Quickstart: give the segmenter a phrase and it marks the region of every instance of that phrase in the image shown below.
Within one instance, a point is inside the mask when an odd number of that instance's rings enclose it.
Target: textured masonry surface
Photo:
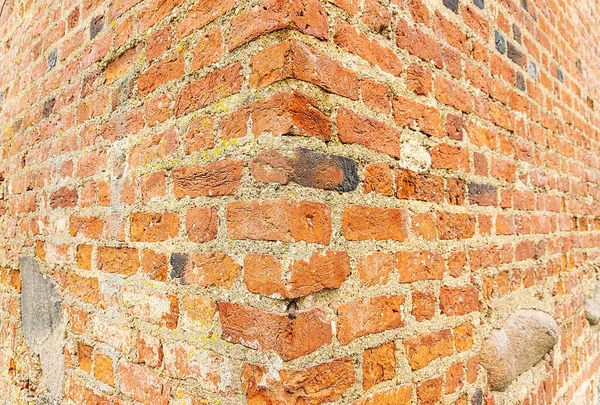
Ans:
[[[598,4],[592,1],[528,0],[7,0],[0,3],[0,261],[0,403],[229,405],[404,404],[592,404],[599,400],[600,290],[596,283],[600,245],[599,53]]]

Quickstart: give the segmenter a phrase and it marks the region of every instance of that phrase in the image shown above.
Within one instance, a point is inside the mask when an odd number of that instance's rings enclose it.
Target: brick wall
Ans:
[[[600,247],[600,167],[598,135],[598,4],[592,1],[481,0],[5,0],[0,19],[0,403],[15,404],[37,399],[72,404],[469,404],[591,404],[597,396],[600,338],[584,317],[584,297],[593,290]],[[518,309],[536,309],[552,316],[560,328],[554,348],[502,392],[491,390],[480,352],[487,337]],[[48,278],[35,279],[57,293],[60,311],[32,341],[28,315],[43,317],[42,290],[35,289],[24,268],[28,256]],[[45,344],[65,354],[48,358]]]

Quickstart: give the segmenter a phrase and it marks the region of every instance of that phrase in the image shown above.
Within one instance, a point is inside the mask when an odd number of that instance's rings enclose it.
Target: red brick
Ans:
[[[206,196],[218,196],[234,194],[241,183],[240,181],[242,176],[243,162],[238,160],[226,159],[203,166],[177,168],[172,171],[174,179],[174,193],[176,198]]]
[[[367,395],[363,398],[353,402],[352,405],[412,405],[412,389],[411,385],[404,385],[406,386],[397,387]]]
[[[463,384],[464,377],[463,362],[458,362],[449,367],[446,373],[445,380],[446,378],[445,394],[450,394],[454,393],[458,391],[462,388]]]
[[[156,160],[163,158],[175,152],[179,141],[179,137],[177,132],[174,128],[165,132],[158,132],[143,138],[131,148],[130,157],[129,159],[132,166],[136,167],[141,165],[145,165]]]
[[[178,233],[179,219],[177,215],[172,213],[160,213],[138,212],[130,214],[130,237],[132,241],[155,242],[165,241],[176,237]]]
[[[440,309],[443,314],[450,316],[464,315],[471,312],[477,311],[479,303],[479,291],[474,287],[442,287],[440,291]]]
[[[182,280],[186,284],[197,284],[203,286],[217,286],[229,288],[233,288],[233,284],[239,277],[241,272],[241,268],[229,255],[222,253],[195,253],[190,256],[190,258],[185,265]]]
[[[139,60],[139,54],[142,48],[138,46],[129,49],[123,53],[113,61],[109,63],[105,70],[106,84],[110,84],[118,80],[127,74]]]
[[[420,322],[424,320],[431,320],[435,314],[437,303],[436,299],[435,294],[432,290],[427,290],[423,291],[414,291],[412,294],[412,306],[413,304],[412,314],[415,316],[416,320]]]
[[[401,294],[396,296],[386,296],[367,298],[342,304],[337,307],[338,318],[337,323],[337,337],[340,343],[344,345],[349,343],[358,338],[370,334],[377,333],[392,329],[401,328],[404,324],[401,312],[401,306],[405,300]]]
[[[313,254],[309,259],[292,261],[286,269],[278,259],[269,255],[247,254],[244,263],[244,279],[248,290],[254,292],[269,296],[278,295],[285,298],[293,298],[305,296],[326,289],[339,288],[350,274],[350,262],[347,253],[328,251],[323,254]]]
[[[142,201],[147,202],[153,199],[159,198],[164,196],[166,192],[166,171],[159,171],[142,177],[140,182],[141,184]]]
[[[98,247],[97,254],[98,265],[97,263],[98,270],[110,273],[115,273],[127,275],[131,275],[137,271],[140,266],[137,249],[112,247]]]
[[[324,311],[318,308],[307,310],[296,311],[294,318],[290,318],[287,313],[282,314],[267,312],[257,309],[236,304],[222,302],[218,304],[222,330],[222,338],[233,343],[239,343],[255,350],[271,350],[275,352],[284,360],[291,360],[308,354],[331,342],[331,324]]]
[[[147,282],[144,284],[147,289],[131,284],[124,287],[121,292],[120,297],[129,314],[142,320],[172,329],[176,329],[179,315],[178,298],[174,295],[160,291],[165,287],[159,282]]]
[[[373,386],[383,381],[387,381],[393,379],[395,375],[396,360],[395,351],[396,347],[394,341],[377,347],[365,350],[363,356],[363,389],[368,390]]]
[[[138,87],[139,97],[142,98],[162,85],[167,83],[180,77],[184,74],[185,61],[183,55],[176,55],[172,57],[155,63],[147,70],[140,75],[138,81]]]
[[[337,114],[338,138],[344,143],[357,143],[370,149],[387,154],[394,157],[400,157],[400,131],[372,118],[362,115],[357,114],[344,108],[339,108]]]
[[[189,240],[193,242],[206,242],[214,239],[217,237],[218,223],[217,211],[215,207],[195,207],[188,210],[186,217],[186,229]]]
[[[397,76],[401,74],[403,70],[402,64],[394,52],[389,48],[387,48],[376,41],[371,40],[364,34],[359,32],[351,25],[342,20],[338,20],[336,26],[336,33],[334,37],[334,42],[339,46],[354,54],[356,54],[370,63],[378,66],[383,70]]]
[[[322,53],[311,48],[302,42],[289,40],[273,46],[254,56],[250,61],[252,69],[250,77],[250,87],[255,88],[261,88],[278,81],[289,79],[296,79],[314,84],[328,91],[354,100],[358,100],[358,78],[355,72],[345,67],[341,62],[337,61]]]
[[[407,339],[404,341],[407,357],[412,370],[418,370],[426,366],[436,359],[449,356],[453,354],[454,340],[450,329],[443,330],[422,335]]]
[[[206,33],[204,36],[200,37],[193,50],[193,55],[191,67],[192,70],[197,70],[204,67],[219,61],[222,56],[223,36],[220,28],[216,28]]]
[[[363,102],[373,110],[387,115],[391,109],[390,97],[391,97],[390,91],[387,86],[374,80],[364,77],[366,78],[361,79],[361,91]]]
[[[242,386],[249,404],[317,404],[336,401],[340,399],[342,394],[352,386],[356,378],[351,358],[340,358],[332,361],[304,369],[289,369],[270,372],[265,366],[244,363],[242,373],[243,381]]]
[[[166,27],[160,30],[154,32],[146,41],[146,45],[145,52],[146,60],[150,62],[157,58],[163,54],[171,47],[172,40],[171,27],[172,26],[168,25]]]
[[[358,264],[358,270],[362,284],[369,286],[380,284],[385,284],[389,281],[389,276],[393,269],[393,259],[392,255],[386,252],[373,252],[365,256],[360,258]]]
[[[395,257],[395,266],[398,270],[399,274],[399,279],[401,283],[407,283],[425,280],[441,280],[443,276],[445,261],[441,255],[433,252],[423,251],[410,252],[406,251],[402,251],[397,253]]]
[[[444,132],[443,123],[440,113],[438,109],[412,100],[406,97],[398,96],[393,99],[393,109],[395,121],[399,126],[407,126],[414,130],[418,130],[428,135],[438,137],[442,136]]]
[[[201,0],[195,3],[185,14],[185,18],[181,19],[177,27],[177,37],[182,38],[203,27],[235,8],[236,4],[237,4],[235,0]]]
[[[155,367],[159,366],[162,362],[163,356],[163,351],[161,342],[159,338],[149,335],[140,333],[137,338],[137,346],[138,362],[147,364],[148,366]]]
[[[407,214],[405,210],[393,208],[380,208],[365,206],[349,206],[344,209],[342,220],[342,233],[347,240],[391,240],[402,241],[406,239],[407,235]]]
[[[442,396],[442,387],[443,381],[442,377],[437,377],[428,380],[419,382],[416,387],[418,402],[420,404],[426,405],[430,405],[437,404],[440,400]]]
[[[440,239],[444,240],[461,239],[465,239],[473,237],[475,232],[475,220],[470,214],[459,214],[438,212],[436,221],[438,229],[438,235]]]
[[[443,144],[438,144],[433,147],[430,152],[431,157],[432,167],[457,171],[468,172],[470,171],[470,164],[469,153],[467,150],[460,147],[442,143]]]
[[[243,202],[232,202],[227,205],[227,226],[229,234],[232,239],[249,239],[291,242],[292,241],[306,241],[312,243],[328,244],[331,236],[331,220],[329,207],[323,204],[304,201],[297,202],[287,199]]]
[[[400,169],[396,174],[396,196],[401,199],[411,199],[439,203],[443,203],[444,191],[443,179],[435,175],[424,173],[417,173],[407,169]]]
[[[375,192],[383,195],[390,196],[394,194],[394,187],[393,174],[388,164],[383,162],[371,163],[365,167],[364,180],[364,192],[367,193]]]
[[[70,236],[77,236],[81,235],[89,238],[98,239],[102,235],[103,231],[104,223],[101,218],[95,217],[87,217],[72,215],[70,218]]]
[[[129,363],[122,359],[118,365],[118,372],[121,392],[139,402],[147,404],[157,404],[164,405],[168,404],[171,388],[171,382],[158,376],[157,374],[149,370],[143,366]]]
[[[231,23],[231,32],[228,42],[228,46],[231,50],[259,36],[278,30],[288,28],[294,29],[321,39],[328,39],[327,15],[317,0],[303,0],[291,2],[282,0],[265,0],[258,5],[236,16]]]
[[[447,105],[451,106],[468,114],[472,111],[473,105],[473,99],[470,93],[464,89],[456,85],[448,79],[441,77],[436,77],[434,85],[435,87],[435,96],[437,100]]]
[[[101,381],[110,386],[114,386],[114,368],[112,360],[108,355],[96,352],[94,356],[94,375],[97,380]]]
[[[407,75],[406,84],[407,88],[413,92],[418,95],[430,95],[432,88],[432,75],[431,71],[426,68],[422,65],[417,63],[413,63],[407,67]]]
[[[184,141],[185,147],[185,151],[187,154],[213,148],[215,145],[215,137],[213,133],[214,127],[214,119],[205,115],[204,117],[194,118],[185,134]]]
[[[50,206],[52,209],[61,208],[65,208],[74,207],[77,202],[77,190],[74,189],[72,190],[66,187],[62,187],[50,195]],[[35,209],[35,198],[33,198],[33,209],[29,209],[21,212],[34,211]]]
[[[214,102],[236,93],[240,90],[243,80],[242,66],[238,62],[223,68],[212,72],[200,79],[190,83],[183,87],[177,95],[175,108],[176,116],[180,116],[188,113],[194,110],[202,108]]]
[[[435,40],[416,28],[412,27],[403,19],[398,19],[396,31],[396,42],[399,47],[408,50],[409,53],[418,57],[427,62],[433,61],[433,62],[437,68],[442,68],[442,55],[441,48],[436,40]]]
[[[155,252],[151,250],[143,250],[141,258],[141,264],[143,272],[147,274],[151,279],[158,281],[166,281],[167,277],[168,267],[168,263],[167,258],[165,254]]]

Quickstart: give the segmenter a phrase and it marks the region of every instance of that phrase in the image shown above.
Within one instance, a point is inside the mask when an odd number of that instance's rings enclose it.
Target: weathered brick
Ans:
[[[407,235],[407,214],[405,210],[392,208],[378,208],[366,206],[349,206],[344,209],[342,220],[342,233],[347,240],[391,240],[402,241],[406,239]]]
[[[98,261],[97,266],[98,270],[110,273],[115,273],[127,275],[130,275],[136,272],[140,266],[138,251],[135,249],[129,248],[107,247],[98,247],[97,252],[97,259]]]
[[[164,241],[176,237],[178,233],[179,222],[179,218],[176,214],[170,213],[160,213],[139,212],[130,214],[130,237],[132,241],[155,242]]]
[[[363,389],[368,390],[373,386],[383,381],[387,381],[393,379],[395,375],[396,358],[395,353],[396,347],[394,341],[380,346],[365,350],[363,356]]]
[[[328,244],[331,236],[331,220],[329,207],[323,204],[304,201],[297,202],[287,199],[270,200],[245,202],[232,202],[227,205],[227,226],[230,237],[234,239],[247,239],[281,241],[287,242],[296,241],[304,241],[315,243]]]
[[[219,286],[231,288],[233,284],[240,276],[241,268],[229,255],[222,253],[197,253],[190,255],[189,261],[184,265],[182,281],[186,284],[197,284],[203,286]]]
[[[479,298],[479,291],[473,287],[442,287],[440,291],[440,306],[441,312],[449,316],[462,315],[478,310]]]
[[[150,404],[168,404],[172,385],[170,381],[160,377],[154,372],[148,369],[143,366],[129,363],[125,360],[121,360],[118,365],[118,372],[120,384],[120,388],[123,393],[128,396],[139,402]]]
[[[267,312],[258,309],[225,302],[221,302],[218,307],[222,329],[222,338],[233,343],[239,343],[256,350],[271,350],[277,353],[284,360],[291,360],[308,354],[331,342],[332,333],[330,322],[322,309],[316,308],[308,310],[296,311],[295,318],[291,319],[287,314],[282,314]]]
[[[250,85],[254,88],[261,88],[278,81],[289,79],[296,79],[314,84],[328,91],[354,100],[358,100],[358,79],[356,74],[341,63],[301,42],[289,40],[266,49],[251,59],[252,72],[250,76]]]
[[[443,179],[437,176],[430,174],[425,174],[417,173],[407,169],[400,169],[396,174],[396,196],[401,199],[411,199],[439,203],[443,202],[444,196],[444,188]]]
[[[172,171],[174,179],[174,193],[177,198],[205,196],[218,196],[234,194],[241,183],[243,165],[242,161],[230,159],[226,159],[204,166],[178,168]]]
[[[418,370],[426,366],[436,359],[449,356],[453,354],[454,346],[452,331],[448,329],[413,337],[405,340],[404,345],[407,354],[408,360],[412,370]]]
[[[404,251],[396,253],[395,260],[395,266],[399,273],[399,279],[401,283],[407,283],[425,280],[441,280],[444,272],[444,267],[445,261],[441,255],[433,252],[423,251],[412,252]]]
[[[339,108],[337,114],[338,138],[344,143],[357,143],[370,149],[387,154],[394,157],[400,157],[400,132],[396,129],[372,118],[362,115],[357,114],[344,108]]]
[[[342,304],[337,307],[338,318],[337,323],[337,337],[341,344],[347,344],[358,338],[369,334],[381,332],[392,329],[401,328],[404,324],[401,312],[401,306],[405,300],[401,294],[396,296],[386,296],[367,298]]]
[[[401,126],[407,126],[414,130],[418,130],[428,135],[439,137],[443,135],[443,122],[439,110],[434,107],[428,106],[402,96],[396,96],[393,101],[393,105],[394,117],[397,124]]]

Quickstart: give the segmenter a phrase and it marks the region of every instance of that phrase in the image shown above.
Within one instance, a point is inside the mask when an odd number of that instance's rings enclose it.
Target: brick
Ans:
[[[396,296],[382,296],[353,301],[342,304],[337,307],[338,318],[337,323],[337,337],[340,343],[344,345],[349,343],[358,338],[370,334],[377,333],[392,329],[401,328],[404,324],[401,312],[401,306],[405,300],[401,294]]]
[[[135,285],[128,285],[123,288],[120,295],[123,303],[128,313],[132,316],[161,326],[165,326],[170,329],[175,329],[177,325],[179,313],[178,298],[174,295],[161,292],[164,287],[160,282],[152,282],[146,281],[146,289]]]
[[[470,159],[468,150],[464,149],[459,146],[455,146],[443,143],[434,146],[430,151],[432,166],[434,168],[446,169],[455,171],[470,172]]]
[[[412,370],[418,370],[428,365],[435,360],[441,358],[449,356],[453,354],[454,346],[452,331],[448,329],[425,334],[404,340],[404,346],[407,354],[408,360]]]
[[[457,86],[451,81],[442,77],[436,77],[434,84],[435,88],[435,96],[438,101],[462,111],[468,114],[473,110],[473,98],[469,92],[462,88]]]
[[[439,212],[437,215],[436,221],[438,229],[438,237],[443,240],[462,239],[467,239],[473,237],[475,232],[475,220],[470,214],[456,214]]]
[[[191,67],[192,70],[197,70],[210,65],[220,60],[223,53],[222,49],[223,39],[221,28],[216,28],[206,33],[204,36],[200,37],[193,49],[193,55]]]
[[[197,284],[203,286],[219,286],[228,288],[232,288],[233,284],[240,276],[241,268],[229,255],[222,253],[197,253],[190,255],[190,259],[185,265],[182,280],[183,284]]]
[[[394,193],[394,185],[393,174],[388,164],[383,162],[371,163],[365,167],[363,189],[364,193],[369,193],[374,192],[391,197]]]
[[[408,66],[407,71],[406,85],[408,89],[412,91],[417,95],[430,95],[432,88],[432,75],[431,71],[427,69],[420,64],[414,63]]]
[[[387,86],[374,80],[367,78],[361,78],[361,93],[364,103],[373,110],[387,115],[391,109],[391,104],[390,100],[391,96],[390,91]]]
[[[411,199],[439,203],[443,202],[444,190],[443,179],[435,175],[423,173],[417,173],[407,169],[400,169],[396,174],[396,197],[402,199]]]
[[[128,275],[134,274],[140,266],[138,255],[138,250],[130,248],[106,247],[98,247],[97,252],[97,258],[98,262],[97,264],[98,270],[110,273],[114,273]]]
[[[473,287],[442,287],[440,291],[440,308],[442,313],[449,316],[465,315],[465,314],[476,311],[478,309],[479,299],[479,291]]]
[[[403,19],[398,19],[396,27],[396,42],[398,47],[405,49],[410,53],[422,59],[423,61],[428,62],[432,61],[437,68],[442,68],[442,55],[441,48],[436,40],[435,40],[416,28],[412,27]]]
[[[99,353],[95,353],[94,358],[94,375],[97,380],[101,381],[110,386],[114,386],[114,370],[113,363],[111,358],[105,354]]]
[[[106,81],[108,85],[122,78],[127,75],[129,71],[133,69],[135,64],[139,61],[139,54],[141,50],[141,47],[134,47],[127,50],[114,60],[106,67],[105,71]]]
[[[412,296],[412,304],[413,302],[412,314],[415,316],[416,320],[420,322],[424,320],[431,320],[435,314],[437,303],[436,299],[435,294],[432,290],[427,290],[423,291],[413,291]]]
[[[146,46],[145,50],[146,56],[147,61],[150,62],[164,54],[171,46],[172,40],[171,26],[170,25],[162,29],[154,32],[146,41]]]
[[[358,1],[359,0],[328,0],[332,3],[346,12],[351,15],[354,15],[358,13],[359,6]]]
[[[78,345],[78,356],[79,368],[87,373],[91,373],[92,369],[92,355],[93,347],[80,342]]]
[[[177,27],[177,37],[182,38],[203,27],[235,8],[236,4],[237,4],[235,0],[202,0],[195,3],[188,11],[183,19],[181,19]]]
[[[134,145],[131,150],[129,159],[132,166],[135,167],[148,164],[154,161],[165,157],[175,152],[179,141],[178,133],[173,129],[162,132],[155,133],[150,136],[142,138],[141,141]]]
[[[398,158],[400,155],[400,131],[381,122],[367,116],[357,114],[344,108],[339,108],[337,114],[338,137],[342,143],[356,143],[373,150]]]
[[[166,213],[135,212],[130,215],[130,237],[132,241],[155,242],[165,241],[176,237],[178,233],[179,221],[179,217],[174,213]]]
[[[445,394],[450,394],[454,393],[458,391],[462,388],[463,384],[464,377],[463,362],[458,362],[449,367],[445,375],[446,384],[445,389]]]
[[[393,106],[394,118],[397,125],[402,126],[406,126],[414,130],[417,130],[431,136],[439,137],[443,135],[443,122],[440,113],[435,107],[431,107],[402,96],[396,96],[393,101]]]
[[[363,389],[368,390],[373,386],[381,382],[390,380],[395,377],[395,372],[396,360],[395,351],[396,347],[394,341],[377,347],[365,350],[363,356]]]
[[[185,151],[187,154],[213,148],[215,145],[215,137],[213,133],[214,127],[214,119],[207,116],[196,118],[193,120],[185,134],[184,139]]]
[[[373,252],[365,256],[360,258],[358,264],[358,270],[362,284],[368,286],[379,284],[385,284],[389,281],[389,276],[393,269],[393,258],[391,254],[384,252]]]
[[[391,240],[402,241],[406,239],[407,235],[407,214],[405,210],[392,208],[380,208],[365,206],[349,206],[344,209],[342,220],[342,233],[347,240]]]
[[[416,388],[419,404],[424,404],[432,405],[438,403],[442,396],[442,387],[443,381],[442,377],[436,377],[418,383]]]
[[[186,217],[186,230],[189,240],[193,242],[206,242],[214,239],[217,237],[218,227],[218,222],[217,211],[215,207],[195,207],[188,210]]]
[[[412,216],[412,222],[413,232],[415,236],[423,238],[425,240],[435,240],[437,237],[437,229],[435,221],[435,215],[431,213],[425,213],[421,214],[417,214]]]
[[[282,405],[295,403],[316,404],[337,401],[352,386],[356,378],[351,358],[340,358],[332,361],[303,369],[289,369],[276,371],[273,375],[265,366],[244,363],[242,372],[243,382],[242,387],[249,403],[254,404],[265,403]]]
[[[297,148],[290,154],[284,155],[274,150],[268,150],[260,153],[249,164],[251,172],[258,181],[265,182],[277,182],[281,184],[286,184],[293,181],[303,186],[344,192],[356,189],[359,180],[355,161],[347,157],[319,153],[305,148]]]
[[[240,63],[235,63],[223,68],[212,72],[200,79],[192,82],[183,87],[177,95],[175,110],[176,116],[180,116],[188,113],[194,110],[200,109],[212,103],[236,93],[240,90],[243,80],[242,67]]]
[[[352,405],[412,405],[412,389],[411,385],[404,385],[406,386],[397,387],[367,395],[363,398],[353,402]]]
[[[180,308],[181,312],[181,317],[189,319],[190,321],[203,323],[212,320],[217,311],[217,306],[215,302],[206,297],[194,295],[187,295],[183,297]]]
[[[297,241],[303,241],[314,243],[328,244],[331,236],[331,220],[329,207],[323,204],[304,201],[297,202],[287,199],[244,202],[233,202],[228,204],[226,216],[229,236],[233,239],[246,239],[280,241],[286,242]]]
[[[397,76],[401,74],[403,70],[402,64],[397,56],[391,49],[384,46],[373,40],[371,40],[364,34],[359,32],[351,25],[340,19],[336,24],[336,32],[334,38],[334,42],[339,46],[354,54],[355,54],[372,64],[378,66],[383,70]]]
[[[350,274],[350,261],[346,253],[328,251],[323,254],[316,253],[304,260],[293,260],[285,270],[279,259],[269,255],[251,254],[246,255],[244,262],[244,280],[249,291],[269,296],[274,296],[278,295],[285,298],[296,298],[311,294],[322,290],[339,288]]]
[[[90,245],[78,245],[76,255],[77,265],[80,269],[87,270],[91,270],[92,266],[92,253],[93,247]]]
[[[444,267],[445,261],[441,255],[433,252],[423,251],[412,252],[404,251],[396,253],[395,260],[395,266],[399,273],[399,279],[401,283],[407,283],[425,280],[441,280],[444,272]]]
[[[70,236],[77,236],[79,235],[94,239],[98,239],[102,235],[103,231],[104,223],[101,218],[95,217],[86,217],[75,215],[70,216]]]
[[[261,88],[278,81],[289,79],[296,79],[317,85],[325,90],[354,100],[358,100],[358,78],[356,74],[341,63],[299,41],[289,40],[266,49],[251,59],[252,72],[250,76],[250,87],[255,88]]]
[[[487,184],[469,183],[468,188],[469,203],[484,206],[496,206],[498,202],[497,199],[497,188]]]
[[[168,93],[165,93],[150,99],[146,104],[146,119],[149,126],[152,126],[163,122],[170,118],[172,114],[172,109],[173,99],[172,95]]]
[[[161,61],[155,62],[149,69],[142,73],[140,75],[138,79],[138,89],[139,97],[142,98],[164,84],[183,76],[185,67],[185,61],[183,55],[178,55]]]
[[[97,277],[83,277],[71,272],[66,274],[65,289],[73,296],[85,303],[92,304],[98,304],[100,298],[99,283]]]
[[[141,180],[141,185],[142,201],[147,202],[164,196],[166,192],[166,175],[165,171],[159,171],[143,177]]]
[[[73,189],[73,190],[66,187],[62,187],[54,192],[50,195],[50,207],[53,209],[74,207],[77,202],[77,190]],[[33,200],[33,204],[35,207],[35,200]]]
[[[255,350],[268,350],[276,352],[283,360],[291,360],[308,354],[331,342],[332,332],[330,323],[323,310],[316,308],[308,310],[297,311],[295,318],[290,319],[287,314],[282,314],[267,312],[258,309],[230,303],[222,302],[218,305],[222,330],[222,338],[233,343],[239,343]]]
[[[161,365],[163,357],[163,349],[162,344],[159,338],[149,335],[140,333],[137,338],[137,348],[138,362],[146,364],[152,367],[156,367]]]
[[[166,255],[161,253],[158,253],[152,250],[143,250],[141,254],[141,265],[143,272],[147,274],[151,279],[158,281],[166,281],[167,277],[168,269],[168,263]]]
[[[172,170],[174,181],[174,193],[177,198],[205,196],[218,196],[234,194],[241,183],[243,165],[242,161],[230,159],[226,159],[203,166],[189,167],[185,167]]]
[[[227,43],[230,51],[251,40],[267,33],[286,28],[294,29],[306,34],[325,40],[328,38],[328,29],[326,13],[317,0],[302,0],[294,2],[289,2],[281,0],[265,0],[260,4],[236,16],[231,23],[231,33]]]
[[[122,359],[118,364],[118,370],[121,392],[139,402],[150,404],[168,404],[172,384],[167,380],[160,377],[155,373],[147,369],[143,366],[129,363]]]

